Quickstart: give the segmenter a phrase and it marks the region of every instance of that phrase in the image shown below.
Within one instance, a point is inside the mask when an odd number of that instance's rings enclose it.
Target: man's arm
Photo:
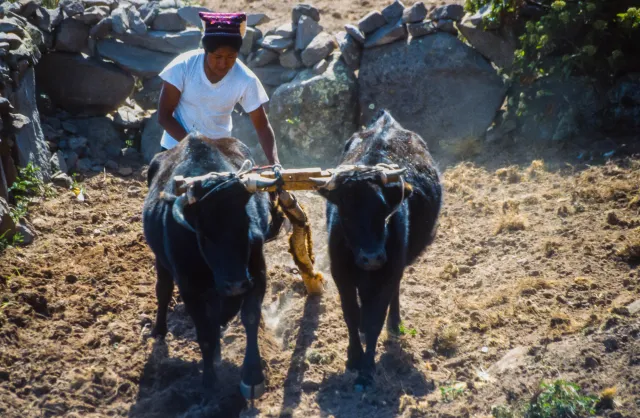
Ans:
[[[262,148],[265,154],[269,164],[280,164],[279,161],[274,133],[270,124],[263,106],[261,106],[249,114],[259,139]]]
[[[178,141],[180,141],[187,136],[187,132],[175,118],[173,114],[179,102],[182,93],[173,85],[167,82],[163,82],[159,103],[158,113],[159,119],[159,123],[169,135]]]

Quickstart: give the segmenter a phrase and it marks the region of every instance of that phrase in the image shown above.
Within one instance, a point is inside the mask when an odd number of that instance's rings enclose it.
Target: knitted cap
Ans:
[[[246,32],[246,14],[242,13],[223,13],[199,12],[199,16],[204,23],[205,29],[204,36],[224,36],[235,37],[239,36],[243,38]]]

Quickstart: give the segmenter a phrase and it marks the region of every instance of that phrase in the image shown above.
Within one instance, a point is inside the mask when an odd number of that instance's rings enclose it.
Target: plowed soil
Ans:
[[[328,277],[326,292],[320,297],[308,297],[287,251],[287,232],[266,246],[269,278],[260,343],[268,380],[267,393],[252,405],[246,404],[237,391],[246,337],[238,319],[223,334],[223,364],[218,369],[218,387],[207,393],[200,388],[201,359],[192,324],[177,293],[171,306],[168,335],[164,343],[149,337],[155,309],[153,257],[142,235],[141,208],[146,191],[144,166],[127,179],[106,173],[84,180],[88,199],[80,203],[70,190],[57,189],[57,197],[32,204],[29,218],[39,236],[31,246],[6,250],[0,257],[0,417],[98,417],[109,416],[156,417],[398,417],[488,417],[492,406],[528,402],[542,380],[566,379],[580,384],[585,392],[598,395],[605,388],[616,387],[615,410],[599,410],[598,416],[640,417],[640,322],[632,302],[640,300],[638,264],[640,253],[640,159],[627,158],[588,166],[552,149],[544,153],[489,150],[473,162],[441,164],[446,191],[438,238],[417,263],[406,270],[400,302],[405,334],[396,340],[381,335],[375,388],[363,394],[352,391],[353,374],[345,371],[347,336],[337,293],[329,275],[323,199],[313,192],[297,193],[312,219],[318,268]]]

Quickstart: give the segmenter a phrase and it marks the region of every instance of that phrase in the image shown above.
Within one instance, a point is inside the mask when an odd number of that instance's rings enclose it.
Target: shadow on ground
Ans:
[[[197,417],[228,418],[237,417],[246,406],[246,402],[238,390],[238,386],[240,378],[240,369],[235,365],[226,361],[216,366],[217,380],[216,388],[206,393],[201,384],[201,371],[199,365],[195,362],[189,362],[169,356],[169,348],[165,341],[159,340],[154,343],[153,350],[145,366],[141,377],[137,401],[130,409],[129,416],[134,418],[187,417]]]
[[[323,381],[316,398],[322,412],[322,417],[331,415],[337,418],[373,417],[380,418],[388,418],[397,416],[401,397],[406,394],[416,397],[426,396],[435,390],[435,382],[431,380],[426,380],[424,376],[416,367],[416,362],[411,354],[404,350],[401,342],[394,340],[386,340],[380,359],[377,364],[377,368],[374,387],[369,389],[364,393],[358,393],[354,391],[353,386],[357,373],[348,371],[343,374],[333,374]]]
[[[302,393],[302,384],[306,365],[305,360],[308,349],[314,341],[316,337],[315,332],[318,327],[321,307],[321,301],[320,297],[314,296],[309,296],[305,301],[304,310],[295,344],[294,352],[292,356],[284,383],[284,397],[280,416],[286,415],[286,411],[294,409],[300,404]]]

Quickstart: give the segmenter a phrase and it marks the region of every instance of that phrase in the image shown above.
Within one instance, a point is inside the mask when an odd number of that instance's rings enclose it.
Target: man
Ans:
[[[246,27],[246,14],[233,14],[200,12],[199,16],[205,22],[205,32],[202,39],[203,49],[186,52],[175,58],[159,75],[164,80],[159,103],[159,123],[165,129],[161,141],[163,151],[172,148],[192,131],[197,131],[205,136],[213,139],[231,136],[232,122],[231,115],[237,102],[250,116],[269,164],[280,165],[273,131],[263,106],[269,99],[260,81],[252,71],[237,59]]]

